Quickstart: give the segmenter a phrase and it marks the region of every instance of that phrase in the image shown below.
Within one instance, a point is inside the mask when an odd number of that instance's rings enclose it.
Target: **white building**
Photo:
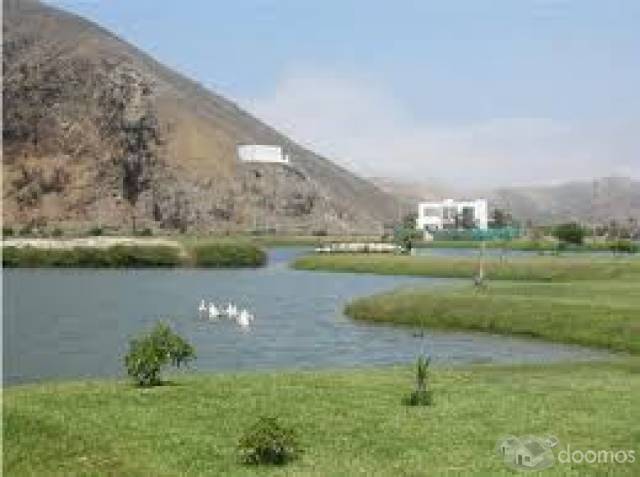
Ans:
[[[486,199],[479,199],[467,201],[455,201],[452,199],[446,199],[440,202],[424,202],[419,204],[418,209],[418,217],[416,221],[416,228],[425,231],[426,234],[440,230],[450,230],[473,229],[487,230],[488,226],[488,207]]]
[[[273,145],[239,145],[237,148],[239,159],[244,162],[271,163],[289,164],[289,156],[284,154],[281,146]]]

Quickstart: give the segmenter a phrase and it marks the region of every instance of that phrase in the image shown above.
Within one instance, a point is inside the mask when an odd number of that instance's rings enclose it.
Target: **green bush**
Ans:
[[[3,237],[10,237],[14,235],[14,231],[12,227],[8,226],[4,226],[2,230],[2,233]]]
[[[178,368],[195,358],[195,352],[193,347],[181,337],[173,332],[166,324],[158,323],[150,333],[140,338],[135,339],[130,342],[130,348],[124,359],[128,375],[134,379],[139,386],[152,386],[161,384],[160,373],[163,367],[170,364]]]
[[[245,433],[241,438],[238,445],[241,459],[245,464],[260,464],[283,465],[299,457],[302,453],[298,439],[294,430],[283,425],[274,417],[260,417],[256,423],[250,428]]]
[[[610,250],[615,253],[637,253],[640,247],[636,244],[630,240],[617,240],[609,244]]]
[[[20,236],[28,236],[32,235],[33,231],[33,229],[32,225],[28,224],[26,224],[20,228],[19,232],[18,232]]]
[[[193,265],[204,267],[256,267],[264,265],[267,259],[266,254],[262,249],[252,244],[236,244],[219,243],[215,244],[210,244],[196,245],[191,250]]]
[[[149,228],[144,228],[143,230],[137,231],[135,235],[137,236],[146,237],[153,236],[153,231]]]
[[[105,233],[104,232],[103,228],[98,226],[94,226],[87,231],[87,235],[92,236],[101,236]]]
[[[59,228],[54,228],[51,233],[51,236],[54,237],[60,237],[64,235],[63,230]]]
[[[432,402],[432,392],[428,388],[427,384],[428,376],[428,368],[431,360],[423,355],[418,358],[416,365],[416,388],[409,396],[404,399],[404,403],[411,406],[421,406],[430,405]]]
[[[562,224],[555,227],[553,233],[561,242],[564,242],[577,245],[582,245],[587,232],[585,228],[576,223],[565,223],[567,224]]]

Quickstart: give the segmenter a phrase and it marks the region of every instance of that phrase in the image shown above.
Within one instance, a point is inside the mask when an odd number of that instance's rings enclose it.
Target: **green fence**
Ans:
[[[501,228],[493,228],[486,230],[475,229],[461,230],[443,230],[432,233],[434,240],[441,241],[455,240],[466,241],[472,241],[509,240],[516,239],[522,236],[522,231],[520,228],[512,227],[505,227]]]

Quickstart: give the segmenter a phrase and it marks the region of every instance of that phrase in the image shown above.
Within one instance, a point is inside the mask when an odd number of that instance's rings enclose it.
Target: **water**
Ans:
[[[168,321],[196,347],[198,358],[193,366],[198,371],[360,366],[411,362],[423,348],[438,363],[498,362],[502,363],[603,358],[607,353],[577,347],[482,334],[442,332],[429,332],[422,338],[416,337],[412,329],[353,322],[342,314],[343,305],[353,298],[391,289],[403,285],[433,285],[445,283],[444,279],[417,278],[296,271],[289,269],[287,263],[304,248],[272,249],[268,268],[254,270],[199,270],[187,269],[165,270],[10,269],[3,271],[4,315],[4,378],[6,384],[52,379],[116,376],[123,375],[122,358],[129,339],[152,326],[158,320]],[[199,320],[196,307],[202,298],[224,304],[230,300],[253,312],[256,318],[251,330],[244,334],[234,323],[224,320],[214,323]]]

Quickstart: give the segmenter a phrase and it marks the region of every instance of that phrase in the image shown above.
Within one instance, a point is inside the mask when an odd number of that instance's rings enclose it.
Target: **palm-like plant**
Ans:
[[[416,389],[411,393],[409,397],[405,399],[405,403],[412,406],[425,405],[430,405],[432,402],[432,394],[430,389],[428,389],[428,370],[430,362],[430,358],[422,354],[418,358],[416,365]]]

